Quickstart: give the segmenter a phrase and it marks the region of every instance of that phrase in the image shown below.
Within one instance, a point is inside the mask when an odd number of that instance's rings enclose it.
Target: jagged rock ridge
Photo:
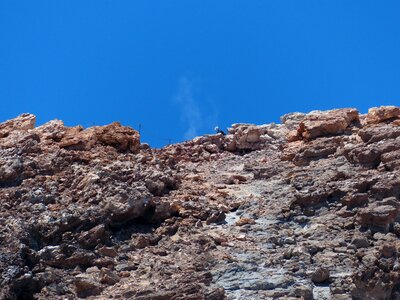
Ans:
[[[400,213],[400,109],[396,107],[371,108],[367,115],[361,115],[354,108],[289,114],[281,118],[282,124],[255,125],[249,124],[234,124],[227,135],[209,135],[159,149],[153,149],[141,143],[137,131],[117,123],[85,129],[81,127],[67,127],[57,119],[35,128],[35,116],[26,113],[0,125],[0,299],[320,299],[400,299],[399,259]]]

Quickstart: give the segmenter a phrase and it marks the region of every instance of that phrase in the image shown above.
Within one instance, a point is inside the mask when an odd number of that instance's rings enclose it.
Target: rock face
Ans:
[[[375,124],[380,123],[386,121],[391,121],[398,120],[400,117],[400,109],[399,107],[391,106],[384,106],[380,107],[370,108],[366,117],[366,123],[369,124]]]
[[[35,115],[25,114],[0,124],[0,299],[284,299],[400,299],[400,241],[400,109],[396,107],[370,108],[367,115],[361,115],[354,109],[343,109],[287,114],[281,118],[282,124],[234,124],[225,136],[219,134],[202,136],[186,142],[155,149],[140,143],[139,133],[118,123],[85,129],[79,126],[69,128],[57,119],[35,128]]]
[[[313,112],[305,116],[301,121],[297,129],[297,135],[299,139],[303,139],[310,140],[314,139],[318,137],[330,135],[336,135],[341,134],[352,125],[356,125],[359,121],[359,114],[357,110],[353,109],[338,109],[334,110],[325,112]]]
[[[140,143],[139,138],[139,134],[131,128],[122,126],[117,122],[116,122],[109,125],[100,127],[94,127],[84,130],[80,126],[66,130],[64,135],[62,135],[59,145],[62,148],[78,150],[89,150],[97,145],[105,145],[114,147],[121,152],[128,151],[135,153],[139,150]]]

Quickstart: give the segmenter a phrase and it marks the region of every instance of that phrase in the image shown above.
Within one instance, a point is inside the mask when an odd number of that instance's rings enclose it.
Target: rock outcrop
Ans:
[[[233,124],[225,136],[221,134],[207,135],[159,149],[152,149],[141,143],[138,131],[117,123],[84,129],[80,126],[68,127],[57,119],[35,128],[35,115],[25,114],[0,124],[0,299],[290,299],[400,299],[400,175],[400,108],[391,106],[370,109],[366,116],[353,109],[343,109],[287,114],[281,118],[281,124]]]
[[[383,106],[381,107],[376,107],[369,109],[368,113],[365,120],[367,124],[376,124],[388,121],[390,122],[394,120],[397,125],[400,118],[400,109],[399,107],[391,106]]]

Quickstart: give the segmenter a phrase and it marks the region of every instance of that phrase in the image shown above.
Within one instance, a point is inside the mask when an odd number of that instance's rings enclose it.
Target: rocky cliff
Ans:
[[[282,124],[255,125],[249,124],[234,124],[227,135],[210,135],[154,150],[141,142],[138,132],[118,123],[85,129],[81,127],[67,127],[58,119],[35,128],[35,116],[26,113],[0,125],[0,299],[191,299],[400,299],[400,108],[396,107],[371,108],[366,116],[353,109],[344,109],[288,114],[281,118]]]

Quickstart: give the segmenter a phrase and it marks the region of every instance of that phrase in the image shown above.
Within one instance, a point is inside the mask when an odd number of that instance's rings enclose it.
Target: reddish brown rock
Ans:
[[[400,126],[395,125],[391,124],[381,124],[379,125],[373,125],[363,128],[362,129],[358,131],[358,135],[362,140],[365,143],[375,143],[383,140],[394,139],[400,136]]]
[[[129,151],[133,153],[138,153],[140,146],[140,138],[138,132],[129,127],[121,126],[120,122],[115,122],[109,125],[92,127],[85,130],[80,126],[68,129],[59,144],[61,148],[76,150],[89,150],[96,145],[111,146],[122,152]]]
[[[281,123],[285,125],[289,130],[293,130],[296,131],[301,121],[302,122],[306,116],[306,114],[297,112],[293,113],[286,114],[280,117],[280,119]]]
[[[325,268],[319,267],[312,273],[312,277],[311,278],[314,283],[322,283],[327,281],[328,279],[329,281],[329,270]]]
[[[96,281],[92,276],[84,274],[80,274],[75,277],[75,281],[76,293],[79,298],[85,298],[91,296],[96,296],[100,294],[104,288],[101,284]]]
[[[288,299],[296,297],[330,299],[398,299],[400,282],[398,258],[400,229],[399,119],[394,112],[379,114],[379,122],[367,123],[368,116],[361,116],[359,125],[357,112],[353,108],[323,112],[315,111],[309,114],[288,114],[282,118],[282,124],[251,125],[247,124],[234,125],[226,134],[207,135],[159,149],[139,144],[139,136],[134,130],[116,123],[90,128],[68,127],[56,119],[34,129],[34,117],[27,115],[1,124],[0,151],[0,299],[57,299],[87,297],[94,299],[128,298],[139,299]]]
[[[0,138],[2,138],[9,135],[12,131],[26,131],[34,128],[36,120],[35,116],[31,114],[26,113],[21,115],[14,119],[5,122],[0,124]]]
[[[317,137],[329,135],[335,135],[343,133],[346,129],[350,127],[352,123],[356,124],[359,120],[359,112],[355,109],[339,109],[325,112],[311,113],[306,116],[299,124],[299,126],[297,130],[299,138],[303,138],[307,140],[311,140]]]
[[[362,193],[351,193],[342,198],[342,203],[346,205],[347,207],[351,208],[359,206],[364,206],[368,201],[368,194]]]
[[[98,251],[99,253],[105,256],[111,257],[115,257],[119,254],[118,253],[114,248],[110,247],[101,247]]]
[[[102,268],[99,275],[100,277],[100,281],[101,283],[109,285],[113,285],[120,281],[120,277],[109,269],[106,268]]]
[[[240,151],[252,151],[278,144],[286,139],[287,128],[273,123],[271,124],[257,126],[253,124],[233,124],[231,128],[229,128],[228,135],[224,137],[224,149],[231,152]]]
[[[236,221],[235,225],[240,226],[251,224],[255,224],[255,220],[253,219],[247,218],[243,217],[245,218],[241,218],[237,221]]]
[[[396,119],[400,119],[400,108],[395,106],[380,106],[382,107],[378,107],[370,108],[366,117],[366,123],[369,124],[375,124],[390,120]]]
[[[292,160],[294,164],[299,165],[306,165],[313,161],[326,158],[330,155],[334,155],[342,143],[342,139],[336,137],[330,138],[322,137],[305,144],[303,143],[299,145],[301,147],[295,147],[293,143],[289,144],[290,146],[285,149],[282,156],[282,159]]]
[[[378,228],[380,228],[385,231],[388,231],[389,227],[394,221],[397,217],[399,213],[399,208],[389,205],[384,205],[374,204],[359,211],[358,215],[360,224],[364,226],[368,226]]]
[[[391,152],[385,153],[381,155],[381,161],[385,169],[390,170],[388,171],[399,170],[400,168],[400,150],[396,150]]]
[[[108,239],[105,227],[103,224],[101,224],[85,232],[82,232],[79,237],[79,241],[83,247],[90,249],[93,249],[98,245],[105,242]]]

